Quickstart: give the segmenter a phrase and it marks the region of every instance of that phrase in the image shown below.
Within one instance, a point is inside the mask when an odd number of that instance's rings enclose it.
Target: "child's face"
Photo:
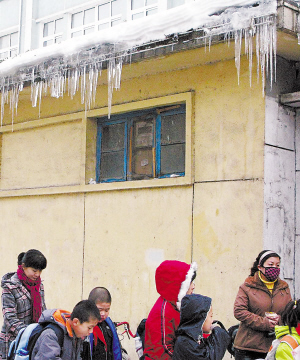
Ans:
[[[195,290],[195,285],[194,281],[192,281],[187,292],[187,295],[189,295],[193,294],[194,288]]]
[[[206,319],[204,323],[202,329],[204,331],[202,332],[207,334],[211,332],[211,328],[213,320],[213,313],[212,306],[209,311]]]
[[[89,335],[91,332],[92,334],[93,329],[97,324],[98,323],[98,319],[92,318],[90,318],[88,322],[83,322],[82,324],[78,318],[74,318],[72,321],[71,326],[77,338],[82,338],[82,339]]]
[[[98,322],[103,322],[109,315],[110,308],[111,304],[109,303],[101,302],[97,302],[96,305],[99,311],[101,318],[102,319]]]

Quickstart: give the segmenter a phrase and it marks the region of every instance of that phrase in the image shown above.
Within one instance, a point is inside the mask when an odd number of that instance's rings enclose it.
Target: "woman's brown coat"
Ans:
[[[267,335],[274,330],[270,325],[268,320],[265,316],[265,312],[274,312],[281,315],[286,305],[291,299],[290,290],[288,285],[285,281],[278,279],[274,286],[272,295],[264,283],[260,279],[257,271],[253,276],[249,276],[240,287],[234,304],[234,315],[240,322],[240,326],[236,336],[234,345],[237,349],[267,353],[274,337]]]

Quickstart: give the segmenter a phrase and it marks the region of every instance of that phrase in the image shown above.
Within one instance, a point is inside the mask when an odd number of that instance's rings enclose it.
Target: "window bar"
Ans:
[[[160,176],[161,166],[161,117],[159,114],[156,119],[156,132],[155,136],[156,142],[156,174],[158,178]]]

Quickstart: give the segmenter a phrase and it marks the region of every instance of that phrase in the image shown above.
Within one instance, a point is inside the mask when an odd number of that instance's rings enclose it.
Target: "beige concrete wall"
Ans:
[[[3,134],[2,141],[1,187],[1,189],[10,189],[73,185],[80,183],[80,170],[82,145],[81,140],[82,125],[78,120],[71,123],[66,123],[21,131],[7,132]]]
[[[0,265],[1,274],[15,269],[17,253],[32,247],[39,248],[48,257],[49,265],[43,274],[48,306],[70,309],[96,285],[106,286],[111,290],[113,299],[111,316],[115,321],[128,320],[135,331],[139,321],[147,315],[157,296],[154,284],[155,267],[164,259],[195,260],[199,266],[195,291],[214,297],[214,315],[228,326],[235,323],[232,313],[233,300],[239,285],[248,274],[248,270],[263,245],[263,175],[264,99],[261,94],[261,85],[255,82],[249,87],[248,61],[244,57],[241,62],[241,80],[238,86],[234,59],[199,66],[194,64],[187,68],[182,68],[182,54],[144,62],[149,72],[136,79],[143,63],[124,66],[121,90],[114,93],[113,104],[131,104],[137,101],[146,106],[148,99],[189,92],[191,100],[188,111],[190,131],[189,148],[190,173],[186,180],[178,179],[146,180],[129,183],[84,185],[93,174],[95,147],[88,142],[95,139],[95,123],[86,120],[83,111],[71,119],[66,114],[83,110],[77,97],[73,102],[69,99],[44,99],[41,108],[41,118],[28,100],[20,104],[25,118],[38,124],[24,131],[20,111],[12,133],[5,131],[2,143],[0,209],[1,249],[6,258]],[[89,117],[108,110],[96,108],[107,106],[107,87],[105,83],[98,88],[95,110],[86,113]],[[190,60],[202,56],[204,49],[185,53]],[[124,342],[135,359],[133,340]],[[21,189],[17,191],[10,190],[10,181]],[[52,144],[48,151],[44,146],[43,138]],[[44,121],[49,123],[47,128],[40,127]],[[10,179],[11,173],[18,179]]]

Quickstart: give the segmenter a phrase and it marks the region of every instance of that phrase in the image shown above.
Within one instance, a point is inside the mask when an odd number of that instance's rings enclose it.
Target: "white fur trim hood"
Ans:
[[[197,264],[196,262],[192,262],[190,268],[187,273],[185,279],[181,284],[180,290],[178,296],[178,301],[176,304],[178,309],[180,310],[181,306],[181,301],[185,295],[186,295],[191,283],[193,275],[194,275],[198,268]]]

